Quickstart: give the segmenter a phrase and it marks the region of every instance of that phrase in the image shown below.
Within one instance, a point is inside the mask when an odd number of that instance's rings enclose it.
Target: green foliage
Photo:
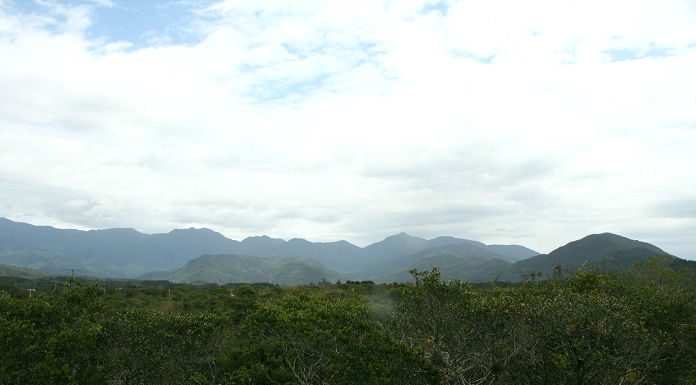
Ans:
[[[654,283],[595,272],[583,272],[570,279],[545,282],[533,282],[508,288],[496,287],[485,290],[475,289],[458,281],[443,282],[437,270],[429,272],[414,272],[416,284],[406,289],[399,309],[397,330],[402,338],[425,352],[425,356],[439,369],[446,384],[627,384],[660,384],[691,383],[694,379],[694,311],[696,303],[693,290],[660,290]]]
[[[52,295],[36,295],[22,299],[12,297],[5,293],[0,293],[0,347],[0,363],[0,384],[74,384],[95,383],[103,372],[103,367],[94,364],[92,359],[97,356],[99,336],[102,330],[102,302],[98,296],[97,286],[84,286],[74,279],[69,279],[63,288]]]
[[[101,338],[102,355],[107,374],[107,383],[120,384],[168,384],[215,383],[219,374],[215,367],[216,354],[225,339],[222,319],[211,314],[177,314],[169,315],[156,312],[137,310],[131,310],[117,314],[106,323]]]
[[[673,265],[675,260],[655,258],[636,266],[629,274],[612,274],[586,270],[565,278],[560,271],[549,281],[529,280],[519,284],[470,285],[456,280],[445,281],[437,270],[413,273],[413,285],[354,283],[287,288],[269,285],[188,285],[163,282],[88,281],[69,278],[63,282],[48,279],[3,281],[10,290],[0,293],[0,385],[29,384],[387,384],[623,384],[688,385],[696,383],[696,282],[692,270]],[[31,297],[25,288],[36,288]]]
[[[434,373],[423,359],[405,346],[392,339],[383,327],[369,319],[368,308],[362,298],[337,292],[321,295],[306,290],[262,306],[245,320],[239,331],[240,341],[230,353],[234,361],[241,365],[235,372],[236,380],[243,383],[286,383],[313,384],[431,384],[434,380]],[[239,349],[242,341],[249,342],[252,348]]]

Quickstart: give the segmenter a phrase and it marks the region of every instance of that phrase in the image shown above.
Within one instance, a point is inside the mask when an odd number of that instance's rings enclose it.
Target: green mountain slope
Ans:
[[[431,266],[439,267],[444,274],[448,274],[451,263],[462,264],[467,259],[472,259],[472,261],[491,260],[498,260],[506,262],[506,266],[515,261],[512,258],[495,253],[489,250],[485,244],[479,243],[459,243],[430,248],[408,255],[376,264],[376,265],[352,275],[353,277],[361,279],[368,279],[380,282],[400,281],[406,279],[410,279],[410,275],[408,271],[414,268],[420,269],[425,265],[428,269]],[[466,277],[473,277],[472,273],[465,273]],[[443,262],[442,266],[438,265],[434,262]],[[474,277],[476,281],[480,281],[479,277]],[[457,278],[464,279],[464,277],[451,276]],[[439,258],[433,259],[436,255]],[[461,268],[456,271],[463,271]],[[451,256],[453,259],[446,258]]]
[[[495,244],[493,245],[486,245],[486,249],[495,253],[502,255],[511,259],[517,261],[533,257],[539,255],[539,253],[526,247],[519,245],[501,245]]]
[[[429,270],[436,266],[440,271],[444,280],[455,279],[467,282],[487,282],[496,280],[512,265],[508,262],[497,258],[489,258],[478,256],[462,256],[444,253],[439,253],[428,257],[406,268],[393,273],[384,274],[374,279],[379,282],[409,282],[414,280],[409,271],[415,269],[420,271]]]
[[[515,263],[504,275],[502,279],[513,281],[522,279],[523,275],[534,272],[539,272],[548,277],[553,271],[556,265],[560,265],[564,271],[575,271],[584,265],[588,267],[597,267],[605,271],[622,271],[630,267],[636,262],[643,261],[652,256],[670,256],[667,252],[653,245],[614,234],[608,233],[590,235],[576,241],[571,242],[549,253],[536,256]]]
[[[138,278],[152,280],[163,279],[175,282],[203,282],[224,284],[225,283],[243,283],[270,282],[285,285],[293,285],[324,281],[333,282],[341,278],[339,274],[312,260],[300,257],[276,258],[224,254],[222,255],[205,255],[188,262],[184,267],[170,272],[160,272],[144,274]]]

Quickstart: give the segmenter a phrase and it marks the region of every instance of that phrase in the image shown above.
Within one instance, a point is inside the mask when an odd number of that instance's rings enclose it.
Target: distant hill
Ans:
[[[455,244],[466,244],[490,249],[505,258],[519,259],[538,253],[520,246],[493,245],[488,246],[480,242],[452,237],[439,237],[429,240],[401,233],[362,248],[345,241],[327,242],[311,242],[297,237],[288,241],[266,236],[248,237],[240,242],[208,229],[179,229],[161,234],[144,234],[129,228],[84,231],[31,225],[0,218],[0,263],[32,268],[62,274],[74,274],[107,277],[133,277],[152,271],[169,271],[183,266],[189,261],[202,255],[230,254],[282,258],[299,256],[313,259],[333,270],[345,272],[354,272],[364,270],[379,263],[399,258],[431,248]]]
[[[368,262],[370,265],[398,258],[425,250],[431,248],[451,244],[466,243],[480,245],[484,245],[480,242],[450,237],[440,237],[429,240],[422,238],[412,236],[403,232],[398,234],[388,237],[381,241],[372,244],[365,247],[360,258],[362,263],[360,265],[365,266]]]
[[[668,256],[675,259],[675,266],[692,269],[696,263],[673,257],[656,246],[610,233],[590,235],[542,255],[521,245],[490,245],[477,241],[445,236],[427,239],[400,233],[362,248],[345,241],[327,242],[313,242],[299,238],[287,240],[256,235],[237,242],[209,229],[178,229],[162,234],[145,234],[129,228],[84,231],[32,225],[0,218],[0,263],[62,275],[74,274],[98,277],[131,278],[140,276],[153,278],[166,276],[177,281],[267,281],[266,274],[274,274],[276,282],[287,283],[337,279],[341,276],[353,279],[386,282],[411,280],[409,270],[439,267],[444,277],[479,282],[491,280],[518,281],[526,274],[539,272],[548,277],[559,264],[565,272],[574,272],[582,266],[597,267],[607,271],[621,271],[652,256]],[[16,274],[28,273],[14,270]],[[145,274],[159,271],[169,272]]]
[[[387,273],[374,278],[375,282],[409,282],[414,280],[409,270],[415,269],[419,271],[430,270],[436,266],[441,272],[443,279],[456,279],[468,282],[486,282],[498,280],[503,272],[510,266],[510,263],[497,258],[491,259],[478,256],[461,256],[444,253],[439,253],[421,260],[407,267],[391,273]]]
[[[627,238],[619,235],[608,233],[590,235],[562,246],[547,254],[538,255],[515,263],[503,276],[503,280],[520,280],[525,273],[539,272],[546,276],[552,274],[555,266],[560,265],[563,270],[573,272],[580,268],[584,265],[588,267],[597,267],[605,271],[621,271],[625,270],[637,262],[641,262],[652,256],[672,256],[661,249],[651,244]]]
[[[324,242],[311,242],[297,237],[287,241],[276,238],[271,238],[267,236],[255,236],[244,239],[233,251],[234,254],[257,256],[274,257],[286,257],[299,256],[311,258],[333,269],[342,270],[348,270],[357,263],[363,249],[346,241]]]
[[[246,283],[269,282],[285,285],[293,285],[324,281],[334,282],[341,278],[340,274],[327,268],[315,261],[306,258],[294,257],[280,259],[254,256],[226,255],[205,255],[188,262],[183,268],[168,272],[147,273],[139,277],[140,279],[153,280],[168,280],[174,282],[202,282],[223,284],[228,283]]]
[[[486,280],[487,277],[500,274],[515,261],[513,258],[496,253],[488,249],[486,244],[475,242],[469,242],[429,248],[406,256],[382,262],[362,271],[354,273],[352,276],[363,279],[368,279],[378,282],[386,282],[410,280],[409,270],[414,269],[422,270],[437,266],[446,275],[456,271],[463,274],[459,276],[455,274],[451,278],[464,279],[465,276],[476,281]],[[499,261],[494,264],[483,264],[483,262],[492,260]],[[493,265],[497,266],[499,270],[491,271]],[[479,270],[485,266],[485,272]]]
[[[553,272],[556,265],[561,265],[562,271],[573,273],[582,267],[591,268],[598,268],[604,271],[625,271],[637,262],[642,262],[653,256],[666,256],[674,259],[676,268],[695,268],[696,262],[682,260],[672,256],[656,246],[609,233],[591,235],[569,243],[547,254],[533,255],[525,259],[519,258],[536,253],[521,246],[497,245],[487,245],[479,243],[460,243],[431,248],[409,255],[380,263],[350,276],[355,278],[370,279],[378,282],[411,281],[410,269],[427,270],[437,266],[445,279],[458,279],[471,282],[483,282],[495,280],[506,281],[520,281],[525,274],[540,272],[545,277],[549,277]]]
[[[515,261],[523,260],[529,258],[539,255],[539,253],[535,251],[520,245],[487,245],[486,249],[509,258]]]
[[[222,253],[233,249],[237,242],[226,238],[220,234],[207,229],[197,229],[175,230],[165,234],[144,234],[132,229],[116,229],[84,231],[31,225],[0,218],[0,263],[7,263],[50,271],[66,273],[72,270],[100,276],[126,277],[141,274],[147,271],[167,269],[182,265],[189,260],[206,253]]]

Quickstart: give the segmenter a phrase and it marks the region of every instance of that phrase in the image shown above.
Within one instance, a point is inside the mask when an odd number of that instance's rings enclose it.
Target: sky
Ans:
[[[517,243],[544,253],[590,233],[612,232],[655,244],[676,255],[696,260],[696,0],[673,0],[386,1],[181,0],[138,1],[134,0],[0,0],[0,216],[29,223],[82,229],[132,227],[144,232],[166,232],[174,228],[208,227],[234,239],[263,234],[284,238],[301,237],[316,241],[347,240],[362,246],[402,231],[419,236],[451,235],[493,243]]]

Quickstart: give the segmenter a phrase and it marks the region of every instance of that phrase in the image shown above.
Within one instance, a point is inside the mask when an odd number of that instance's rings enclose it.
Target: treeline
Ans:
[[[246,285],[226,287],[158,286],[106,287],[72,278],[50,289],[33,293],[0,291],[0,385],[8,384],[347,384],[637,384],[696,384],[696,282],[690,271],[675,271],[655,261],[621,275],[588,271],[544,281],[527,281],[518,285],[470,285],[457,281],[442,281],[438,271],[414,272],[415,283],[408,285],[369,285],[356,283],[328,286],[285,288]]]

